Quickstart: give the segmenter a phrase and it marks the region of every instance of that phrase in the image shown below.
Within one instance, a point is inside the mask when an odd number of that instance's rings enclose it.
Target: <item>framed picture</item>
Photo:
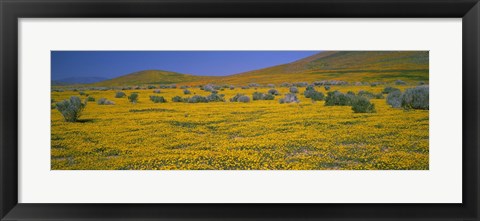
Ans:
[[[79,0],[49,1],[6,1],[1,1],[1,133],[1,220],[101,220],[105,219],[152,220],[212,219],[231,220],[313,219],[318,220],[354,220],[377,219],[402,220],[479,220],[478,170],[479,18],[479,1],[320,1],[166,1],[101,1]]]

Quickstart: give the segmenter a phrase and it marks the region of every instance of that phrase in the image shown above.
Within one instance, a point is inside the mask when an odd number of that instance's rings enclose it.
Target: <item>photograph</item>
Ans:
[[[429,51],[336,51],[328,50],[228,51],[54,51],[50,52],[51,71],[50,170],[429,170]]]

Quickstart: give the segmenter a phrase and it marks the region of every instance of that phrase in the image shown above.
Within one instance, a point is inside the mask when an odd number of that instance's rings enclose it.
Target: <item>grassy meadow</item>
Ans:
[[[53,107],[51,111],[51,169],[56,170],[424,170],[429,169],[429,110],[392,108],[384,98],[369,100],[375,107],[376,113],[354,113],[351,106],[326,106],[324,100],[314,101],[304,96],[305,87],[299,87],[298,97],[300,102],[280,104],[278,99],[289,93],[289,87],[276,87],[280,94],[272,100],[256,100],[245,103],[239,102],[231,102],[227,100],[239,93],[252,97],[255,91],[266,93],[271,88],[263,87],[244,89],[236,87],[232,90],[228,88],[220,89],[218,94],[224,94],[226,101],[202,103],[172,102],[173,96],[190,97],[196,94],[206,96],[211,93],[195,87],[189,88],[192,94],[184,95],[183,89],[177,88],[160,89],[160,93],[153,93],[153,89],[133,90],[123,90],[127,96],[134,92],[139,94],[138,103],[130,103],[127,97],[115,98],[115,90],[84,90],[84,92],[97,100],[88,102],[77,122],[66,122],[59,111]],[[330,91],[337,90],[344,93],[351,91],[357,93],[362,90],[380,94],[385,86],[350,85],[332,85]],[[76,91],[66,90],[62,92],[52,91],[51,96],[53,103],[77,96],[83,100],[87,97]],[[152,95],[163,96],[167,103],[154,103],[148,97]],[[114,105],[97,105],[99,98],[106,98],[114,102]],[[408,85],[393,85],[402,91],[416,86]],[[317,86],[316,91],[328,94],[323,86]]]

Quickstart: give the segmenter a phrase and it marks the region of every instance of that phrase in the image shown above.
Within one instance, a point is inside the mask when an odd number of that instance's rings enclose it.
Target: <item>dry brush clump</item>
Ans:
[[[269,93],[265,94],[260,92],[254,92],[252,96],[253,100],[274,100],[275,96]]]
[[[429,86],[418,86],[418,87],[406,89],[402,94],[400,91],[394,91],[388,94],[387,99],[387,104],[395,108],[399,108],[401,107],[406,110],[413,109],[429,110]]]
[[[292,88],[291,86],[289,90],[290,92],[291,93],[299,93],[299,91],[297,87],[296,86],[292,86]]]
[[[138,97],[139,97],[138,93],[134,93],[136,92],[132,93],[128,96],[128,99],[131,103],[136,104],[138,101]]]
[[[127,95],[123,92],[120,91],[115,93],[115,98],[122,98],[126,96]]]
[[[190,103],[208,103],[208,99],[206,97],[198,95],[195,95],[187,99],[187,102]]]
[[[352,99],[351,98],[351,103],[352,109],[354,112],[355,113],[374,113],[376,112],[374,104],[371,103],[368,98],[360,96],[357,96]]]
[[[314,85],[309,85],[304,92],[304,96],[307,98],[309,98],[313,101],[319,101],[324,99],[324,94],[320,92],[316,91]]]
[[[150,98],[151,101],[155,103],[165,103],[167,102],[165,98],[163,96],[159,96],[151,95]]]
[[[400,91],[400,89],[389,86],[388,86],[384,88],[382,92],[384,94],[388,94],[394,91]]]
[[[338,91],[332,91],[334,92],[329,92],[328,91],[327,96],[325,99],[325,106],[349,106],[351,103],[351,101],[354,96],[344,94]]]
[[[98,98],[97,104],[100,105],[112,105],[116,104],[114,102],[109,100],[105,98],[100,98],[99,100]]]
[[[271,88],[273,89],[268,90],[268,94],[275,95],[275,96],[280,94],[278,90]]]
[[[297,94],[290,93],[289,94],[285,94],[284,98],[279,99],[279,103],[281,104],[286,103],[299,103],[300,101],[296,95]]]
[[[224,94],[213,93],[209,95],[205,98],[210,102],[223,102],[225,101],[224,96]]]
[[[56,108],[62,115],[63,116],[65,121],[70,122],[76,122],[81,115],[82,111],[83,111],[87,104],[87,102],[86,101],[82,102],[80,98],[76,96],[71,96],[70,99],[64,100],[60,102],[56,103]]]

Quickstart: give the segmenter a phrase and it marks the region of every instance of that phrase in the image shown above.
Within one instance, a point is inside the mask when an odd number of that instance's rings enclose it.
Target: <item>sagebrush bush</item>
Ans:
[[[148,85],[147,88],[150,89],[156,89],[156,86],[152,85]]]
[[[279,95],[279,94],[278,90],[274,89],[270,89],[269,91],[268,89],[268,94],[275,95]]]
[[[281,84],[280,83],[280,87],[291,87],[292,85],[292,84],[285,82]]]
[[[275,86],[275,84],[267,84],[267,87],[272,88],[276,87]]]
[[[187,102],[188,100],[189,99],[185,99],[179,96],[175,96],[172,98],[172,102]]]
[[[346,106],[350,105],[352,98],[352,96],[348,96],[338,91],[332,91],[334,92],[329,92],[328,91],[327,96],[325,99],[325,105],[328,106]]]
[[[250,102],[250,97],[244,95],[242,96],[241,96],[238,98],[238,102],[242,102],[245,103]]]
[[[114,102],[109,100],[105,98],[100,98],[99,100],[98,98],[97,104],[100,105],[112,105],[116,104]]]
[[[405,109],[419,109],[428,110],[429,108],[429,87],[427,86],[418,86],[418,87],[406,89],[401,98],[401,106]]]
[[[134,103],[134,104],[138,102],[138,93],[132,93],[128,96],[128,100],[132,103]]]
[[[328,91],[332,88],[328,85],[327,85],[323,87],[325,88],[324,89],[327,91]]]
[[[292,86],[292,88],[291,86],[289,90],[290,92],[291,93],[299,93],[299,91],[297,87],[296,86]]]
[[[374,106],[366,97],[358,96],[352,99],[351,98],[352,111],[353,109],[354,113],[375,113],[376,111]]]
[[[384,88],[382,92],[384,94],[388,94],[394,91],[398,91],[396,90],[400,91],[398,90],[400,89],[396,88],[390,86],[388,86]]]
[[[297,82],[293,84],[297,87],[304,87],[308,86],[308,82]]]
[[[400,80],[396,80],[395,83],[395,85],[405,85],[408,84],[404,81]]]
[[[392,107],[397,108],[401,107],[402,101],[401,103],[401,98],[402,94],[400,90],[397,90],[390,92],[387,96],[386,102]]]
[[[283,104],[284,103],[298,103],[300,102],[298,98],[295,94],[291,93],[287,94],[285,94],[285,96],[286,97],[279,99],[279,103]]]
[[[88,96],[84,91],[80,91],[79,94],[80,95],[84,96]]]
[[[223,94],[212,93],[211,95],[210,93],[210,95],[206,97],[209,102],[223,102],[225,101],[224,96]]]
[[[374,98],[377,99],[384,99],[385,98],[382,93],[376,93],[378,94],[374,94]]]
[[[81,113],[84,109],[86,107],[87,103],[86,101],[82,102],[80,98],[76,96],[71,96],[70,99],[59,102],[55,105],[57,109],[62,115],[67,122],[76,122],[81,115]]]
[[[115,97],[116,98],[122,98],[126,96],[126,94],[125,93],[120,91],[121,92],[116,92]]]
[[[259,87],[262,85],[255,83],[251,83],[247,85],[250,87]]]
[[[181,88],[179,89],[185,89],[189,88],[185,85],[183,85],[179,87]]]
[[[184,89],[183,93],[186,94],[191,94],[191,91],[187,89]]]
[[[321,92],[316,91],[312,91],[310,92],[309,93],[309,98],[313,100],[314,101],[319,101],[324,100],[325,97],[323,93]]]
[[[235,88],[235,86],[231,85],[229,86],[230,90],[234,90]]]
[[[374,95],[373,93],[368,91],[361,90],[356,94],[359,96],[365,97],[367,98],[371,98],[375,97],[375,93]]]
[[[269,93],[265,94],[258,92],[254,92],[252,96],[253,100],[272,100],[276,97],[274,95],[270,94]]]
[[[189,98],[188,98],[187,102],[190,103],[208,103],[208,99],[206,97],[198,95],[195,95],[193,96]]]
[[[151,101],[155,103],[165,103],[167,102],[165,98],[163,96],[159,96],[151,95],[150,98]]]
[[[244,94],[236,94],[235,96],[229,99],[231,103],[232,102],[238,102],[238,98],[242,96],[244,96]]]
[[[88,102],[94,102],[95,100],[95,98],[91,96],[88,96],[87,99]]]
[[[152,93],[161,93],[160,89],[156,89],[152,91],[154,92]]]
[[[246,86],[242,86],[241,89],[249,89],[251,87]]]

